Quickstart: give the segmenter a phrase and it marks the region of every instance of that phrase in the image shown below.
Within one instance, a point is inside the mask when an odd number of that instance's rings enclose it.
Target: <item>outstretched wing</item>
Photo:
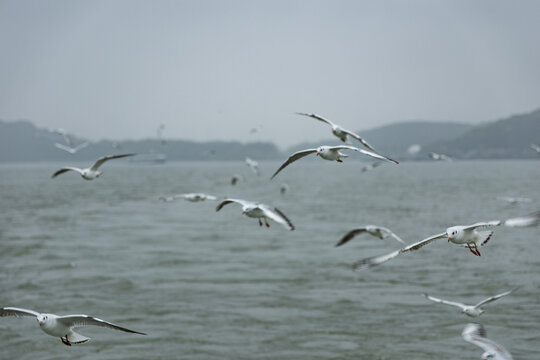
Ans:
[[[377,153],[365,150],[356,148],[356,147],[348,145],[340,145],[336,146],[330,147],[330,149],[338,150],[347,149],[357,151],[377,159],[389,161],[399,164],[397,161],[382,155],[378,154]]]
[[[139,334],[146,335],[145,333],[140,332],[128,329],[103,320],[86,315],[68,315],[64,316],[60,316],[55,320],[70,328],[80,327],[85,326],[91,325],[110,328],[126,332]]]
[[[88,146],[90,144],[86,141],[78,145],[74,148],[72,149],[76,152]]]
[[[293,162],[310,154],[316,153],[318,149],[305,149],[307,150],[302,150],[295,153],[290,156],[280,167],[272,176],[271,179],[273,179],[280,171]]]
[[[457,307],[463,309],[464,309],[468,306],[466,305],[461,303],[449,301],[441,299],[434,297],[431,296],[426,293],[423,293],[423,294],[426,298],[426,299],[430,300],[434,302],[443,304]]]
[[[71,154],[75,154],[76,150],[68,146],[58,143],[54,143],[55,147],[56,147]]]
[[[518,288],[508,291],[504,292],[487,298],[483,300],[474,306],[476,308],[480,307],[483,305],[487,304],[496,300],[500,298],[508,295],[515,291]]]
[[[462,332],[462,336],[464,340],[482,348],[484,351],[497,356],[497,359],[506,360],[513,360],[512,355],[503,347],[499,344],[491,340],[486,337],[486,332],[484,328],[481,324],[472,323],[467,325]]]
[[[540,225],[540,211],[524,216],[520,217],[512,218],[504,220],[496,220],[484,222],[480,222],[470,225],[464,227],[464,230],[473,230],[479,228],[483,228],[497,226],[520,227],[529,227],[536,226]]]
[[[289,220],[285,214],[283,214],[279,209],[266,205],[262,204],[258,206],[263,212],[265,216],[273,220],[282,225],[289,230],[294,230],[295,228],[291,221]]]
[[[20,317],[27,316],[36,317],[40,314],[39,313],[32,310],[20,308],[12,307],[4,307],[0,308],[0,317],[5,317],[9,316]]]
[[[221,203],[217,205],[216,210],[217,211],[221,210],[222,207],[228,204],[233,203],[237,203],[243,206],[245,206],[251,204],[251,202],[239,199],[231,199],[227,198],[229,199],[224,199]]]
[[[109,160],[127,157],[137,155],[132,153],[133,154],[128,154],[112,155],[99,158],[92,166],[90,169],[94,171],[95,171],[105,162]]]
[[[337,247],[342,245],[346,243],[356,236],[356,235],[366,232],[366,228],[357,228],[359,229],[354,229],[345,234],[342,238],[335,246]]]
[[[395,239],[399,242],[403,244],[405,244],[405,242],[398,236],[389,229],[384,227],[379,227],[380,230],[385,233],[389,236],[393,237]]]
[[[333,127],[336,125],[329,120],[323,117],[313,113],[308,113],[296,112],[296,114],[310,117],[326,123]]]
[[[79,173],[82,174],[82,169],[81,169],[74,167],[65,167],[56,171],[51,177],[54,178],[59,175],[64,173],[68,171],[74,171]]]
[[[445,233],[437,234],[403,248],[390,253],[378,256],[362,259],[358,261],[353,264],[353,269],[363,268],[367,268],[375,266],[381,264],[390,260],[394,258],[400,254],[405,252],[417,250],[426,245],[438,239],[443,238],[447,236],[446,231]]]
[[[361,142],[365,147],[373,151],[376,151],[370,144],[358,135],[357,134],[353,132],[342,128],[341,131]]]

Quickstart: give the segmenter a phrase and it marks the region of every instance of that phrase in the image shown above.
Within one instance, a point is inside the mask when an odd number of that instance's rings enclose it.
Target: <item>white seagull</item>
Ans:
[[[531,143],[530,146],[530,148],[537,152],[538,153],[540,153],[540,146]]]
[[[492,302],[500,298],[508,295],[517,289],[512,289],[514,290],[507,291],[487,298],[481,301],[475,305],[467,305],[462,303],[444,300],[439,298],[433,297],[425,293],[423,294],[427,299],[437,303],[440,303],[448,305],[457,307],[461,309],[461,313],[465,314],[471,317],[477,317],[484,313],[482,306]]]
[[[216,207],[216,211],[219,211],[224,206],[231,203],[239,203],[242,207],[242,214],[254,218],[258,218],[259,224],[261,226],[263,225],[262,218],[267,228],[270,226],[267,220],[268,218],[280,224],[290,231],[294,230],[295,228],[291,221],[278,209],[271,206],[265,204],[238,199],[233,199],[229,198],[224,200]]]
[[[62,136],[65,142],[68,146],[70,146],[72,145],[72,141],[70,135],[65,129],[61,128],[58,128],[53,130],[55,133]]]
[[[443,154],[433,153],[435,152],[431,152],[427,155],[433,160],[438,161],[446,160],[444,161],[449,161],[453,160],[448,156]]]
[[[199,202],[207,200],[215,200],[219,199],[215,196],[202,193],[183,193],[165,197],[160,197],[159,199],[165,202],[170,202],[180,198],[192,202]]]
[[[504,201],[509,203],[510,204],[515,204],[520,203],[531,202],[532,200],[533,199],[522,197],[513,197],[504,196],[500,197],[495,198],[500,201]]]
[[[248,157],[246,157],[245,162],[248,167],[257,175],[260,175],[259,166],[258,162]]]
[[[540,211],[537,212],[523,217],[512,218],[505,220],[496,220],[484,222],[479,222],[471,225],[463,226],[460,225],[447,228],[446,232],[431,236],[418,242],[409,245],[403,248],[384,255],[361,259],[353,264],[353,269],[366,268],[378,265],[390,260],[403,253],[416,250],[439,239],[447,238],[449,242],[464,246],[470,250],[474,255],[479,256],[478,244],[484,245],[488,242],[494,231],[477,231],[477,229],[488,228],[496,226],[521,227],[539,226],[540,222]]]
[[[363,233],[367,233],[380,239],[383,239],[388,236],[392,237],[400,243],[405,244],[403,240],[390,230],[384,227],[373,225],[368,225],[361,228],[354,229],[345,234],[342,238],[335,246],[337,247],[342,245],[348,242],[354,237],[359,234]]]
[[[488,339],[485,329],[481,324],[471,323],[466,325],[462,332],[462,336],[464,340],[473,344],[483,349],[485,351],[482,355],[481,360],[513,360],[512,356],[504,347],[497,343],[492,340]]]
[[[315,149],[307,149],[299,151],[291,155],[272,176],[273,179],[280,171],[293,162],[306,156],[311,154],[315,154],[323,159],[327,160],[332,161],[342,162],[341,158],[345,158],[349,156],[339,151],[346,149],[360,152],[364,154],[381,160],[385,160],[393,162],[397,164],[399,163],[394,160],[370,151],[359,149],[355,147],[347,145],[331,146],[322,145]]]
[[[305,113],[297,112],[296,114],[310,117],[326,123],[332,127],[332,133],[342,141],[348,144],[352,144],[348,140],[348,136],[352,137],[359,141],[367,148],[375,152],[375,149],[370,145],[362,138],[358,135],[351,131],[345,129],[325,118],[316,114],[312,113]]]
[[[69,146],[58,143],[53,144],[56,145],[54,146],[69,153],[73,155],[75,154],[82,149],[89,145],[90,144],[86,141],[74,147]]]
[[[109,160],[114,159],[122,158],[137,155],[135,154],[122,154],[120,155],[112,155],[99,158],[93,165],[89,168],[82,169],[74,167],[65,167],[58,170],[52,175],[52,179],[53,178],[68,171],[74,171],[80,173],[83,179],[88,180],[92,180],[99,177],[103,173],[100,171],[98,171],[99,167],[105,162]]]
[[[110,328],[126,332],[144,335],[147,335],[144,333],[124,328],[106,321],[86,315],[68,315],[60,316],[53,314],[39,313],[35,311],[21,308],[11,307],[0,308],[0,317],[5,317],[9,316],[20,317],[27,316],[36,318],[42,331],[54,337],[59,337],[64,344],[68,346],[87,342],[91,339],[72,330],[73,328],[91,325]]]

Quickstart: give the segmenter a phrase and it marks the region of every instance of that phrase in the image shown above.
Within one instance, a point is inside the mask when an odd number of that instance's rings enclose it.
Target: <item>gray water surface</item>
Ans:
[[[32,318],[0,318],[0,359],[369,359],[479,359],[482,350],[462,340],[461,331],[469,321],[484,323],[489,337],[505,346],[518,359],[536,359],[540,348],[540,268],[540,228],[515,229],[498,228],[489,243],[480,249],[482,257],[442,240],[369,270],[351,271],[350,264],[363,257],[384,254],[400,247],[394,240],[360,236],[338,249],[334,245],[348,230],[370,223],[390,228],[409,244],[445,230],[449,226],[524,215],[539,209],[540,162],[529,161],[464,162],[386,164],[370,172],[361,173],[362,164],[348,160],[342,164],[319,161],[294,163],[270,182],[269,177],[281,165],[277,162],[261,162],[262,176],[256,177],[243,163],[173,163],[160,166],[135,166],[122,162],[105,164],[102,178],[89,182],[70,172],[52,180],[50,176],[61,164],[0,165],[0,306],[13,306],[60,314],[86,313],[147,334],[143,336],[90,326],[78,330],[93,339],[87,344],[69,347],[42,332]],[[217,201],[160,203],[158,196],[184,192],[201,192],[263,202],[276,206],[290,218],[297,229],[291,232],[272,222],[269,229],[242,215],[239,205],[231,204],[216,212]],[[459,309],[429,302],[421,294],[425,292],[438,297],[473,304],[486,297],[521,285],[517,292],[486,306],[486,313],[475,320],[460,314]],[[531,197],[534,202],[512,205],[497,200],[497,196]],[[234,173],[244,174],[245,181],[232,187],[229,180]],[[278,189],[283,181],[291,187],[283,197]]]

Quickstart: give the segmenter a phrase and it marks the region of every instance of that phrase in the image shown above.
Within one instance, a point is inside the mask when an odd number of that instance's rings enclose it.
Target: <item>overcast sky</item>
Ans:
[[[190,1],[78,0],[0,0],[0,120],[28,119],[41,127],[61,127],[80,136],[95,140],[155,137],[158,124],[165,124],[165,138],[204,140],[270,140],[281,146],[331,137],[327,126],[315,120],[294,115],[297,111],[318,113],[351,130],[361,130],[412,119],[479,123],[533,110],[540,106],[540,1],[405,0],[401,1],[269,1],[195,0]],[[249,134],[250,129],[261,126],[261,131],[254,135]]]

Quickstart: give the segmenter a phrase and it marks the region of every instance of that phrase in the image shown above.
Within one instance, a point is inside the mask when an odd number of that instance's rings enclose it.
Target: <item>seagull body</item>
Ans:
[[[443,154],[433,153],[435,152],[431,152],[427,155],[433,160],[438,161],[446,160],[444,161],[451,161],[452,159],[450,157]]]
[[[484,222],[479,222],[471,225],[463,226],[454,226],[449,228],[443,233],[431,236],[418,242],[409,245],[403,248],[384,255],[362,259],[353,264],[353,269],[362,268],[366,268],[378,265],[394,258],[403,253],[420,249],[424,246],[431,243],[436,240],[447,238],[449,242],[464,246],[470,250],[474,255],[479,256],[478,244],[485,245],[491,238],[493,231],[478,231],[478,229],[495,227],[496,226],[519,227],[527,227],[538,226],[540,223],[540,211],[526,216],[504,220],[496,220]]]
[[[246,157],[245,162],[247,166],[251,169],[254,174],[259,175],[260,175],[259,166],[258,162],[248,157]]]
[[[182,193],[184,194],[179,194],[166,197],[160,197],[160,201],[161,200],[165,202],[170,202],[180,198],[192,202],[199,202],[207,200],[215,200],[219,199],[215,196],[202,193]]]
[[[308,149],[299,151],[291,155],[272,176],[273,179],[280,171],[293,162],[306,156],[311,154],[315,154],[323,159],[327,160],[332,161],[342,162],[341,158],[345,158],[349,156],[339,151],[347,149],[360,152],[366,155],[379,159],[384,160],[391,161],[397,164],[399,163],[394,160],[370,151],[368,151],[351,146],[347,145],[331,146],[324,145],[314,149]]]
[[[62,128],[58,128],[53,130],[56,134],[61,135],[68,146],[72,146],[72,142],[71,138],[69,134],[65,129]]]
[[[286,228],[291,231],[295,229],[294,225],[291,222],[280,210],[271,206],[260,203],[254,202],[238,199],[232,199],[228,198],[223,200],[216,208],[216,211],[219,211],[224,206],[231,203],[239,203],[242,207],[242,214],[252,218],[257,218],[259,221],[259,225],[262,226],[263,225],[262,218],[267,228],[270,226],[267,220],[268,218],[280,224]]]
[[[87,146],[88,146],[89,143],[88,142],[84,142],[74,147],[73,147],[65,145],[58,143],[53,144],[58,148],[67,152],[73,155],[77,153],[79,151]]]
[[[492,302],[500,298],[508,295],[512,293],[515,289],[508,291],[486,298],[475,305],[468,305],[456,302],[449,301],[433,297],[425,293],[423,294],[427,299],[437,303],[440,303],[448,305],[457,307],[461,309],[461,313],[465,314],[471,317],[477,317],[484,313],[482,306]]]
[[[103,320],[86,315],[70,315],[60,316],[53,314],[39,313],[32,310],[12,307],[4,307],[0,309],[0,317],[14,316],[19,317],[27,316],[36,318],[42,331],[54,337],[59,337],[64,344],[68,346],[87,342],[91,339],[72,330],[73,328],[90,325],[110,328],[126,332],[146,335],[145,333],[139,332],[125,328],[119,326]]]
[[[81,177],[86,180],[92,180],[101,176],[102,172],[98,170],[101,165],[105,162],[112,159],[122,158],[137,155],[135,154],[123,154],[121,155],[114,155],[102,157],[97,160],[91,167],[83,169],[78,168],[74,167],[65,167],[58,170],[52,175],[52,179],[53,178],[68,171],[74,171],[80,173]]]
[[[530,202],[533,200],[529,198],[519,197],[497,197],[497,200],[508,202],[508,203],[513,204],[521,203]]]
[[[485,351],[482,355],[481,360],[513,360],[512,356],[504,347],[497,343],[491,340],[486,337],[487,335],[484,327],[480,324],[471,323],[471,324],[466,325],[462,332],[462,336],[464,340],[482,348]]]
[[[354,237],[359,234],[363,233],[367,233],[380,239],[384,239],[388,236],[394,237],[393,238],[404,245],[406,243],[399,237],[390,230],[384,227],[380,227],[375,225],[368,225],[361,228],[354,229],[345,234],[341,240],[334,246],[338,247],[348,242]]]
[[[375,152],[375,149],[365,141],[365,140],[355,133],[345,129],[325,118],[316,114],[312,113],[305,113],[297,112],[296,114],[310,117],[318,120],[322,122],[326,123],[332,127],[332,133],[342,141],[348,144],[352,144],[348,140],[349,136],[359,141],[367,148]]]
[[[531,149],[532,149],[538,153],[540,153],[540,146],[539,146],[535,144],[530,144]]]

